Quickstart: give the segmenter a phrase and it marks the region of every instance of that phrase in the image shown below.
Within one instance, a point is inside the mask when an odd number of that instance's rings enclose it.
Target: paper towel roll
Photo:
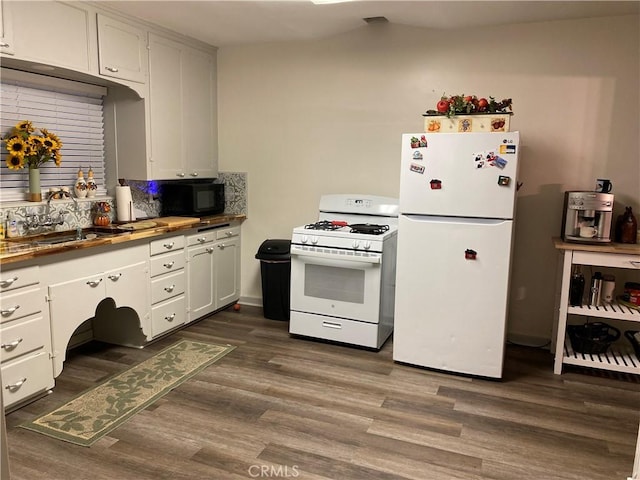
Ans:
[[[133,205],[130,187],[128,186],[116,186],[116,206],[117,220],[121,222],[125,222],[135,220],[135,217],[133,213]]]

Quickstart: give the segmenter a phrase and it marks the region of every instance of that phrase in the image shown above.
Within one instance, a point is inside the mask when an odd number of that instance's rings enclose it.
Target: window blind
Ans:
[[[103,96],[106,91],[103,87],[95,87],[82,83],[19,72],[8,76],[3,68],[0,80],[0,132],[5,137],[18,122],[29,119],[35,128],[44,128],[58,136],[64,145],[61,150],[62,160],[60,167],[56,167],[54,162],[50,161],[40,167],[41,186],[44,199],[49,188],[66,186],[73,190],[78,170],[82,169],[86,180],[89,167],[93,170],[95,180],[98,186],[97,195],[106,195],[105,181]],[[0,156],[0,201],[24,200],[28,187],[28,168],[10,171],[6,165],[7,151],[3,141]]]

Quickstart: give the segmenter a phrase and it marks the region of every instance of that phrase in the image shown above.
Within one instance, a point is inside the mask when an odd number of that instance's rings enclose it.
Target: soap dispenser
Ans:
[[[87,196],[88,198],[92,198],[96,196],[97,190],[97,185],[94,179],[94,174],[92,168],[90,167],[88,171],[86,183],[87,189]]]

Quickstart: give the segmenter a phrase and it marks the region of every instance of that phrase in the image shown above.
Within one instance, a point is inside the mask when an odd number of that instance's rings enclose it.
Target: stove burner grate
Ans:
[[[319,221],[314,223],[306,225],[305,224],[305,229],[320,230],[336,230],[340,228],[344,225],[334,224],[333,222],[329,221]]]
[[[354,225],[349,225],[351,233],[355,233],[375,235],[381,235],[389,230],[389,225],[367,224],[352,224]]]

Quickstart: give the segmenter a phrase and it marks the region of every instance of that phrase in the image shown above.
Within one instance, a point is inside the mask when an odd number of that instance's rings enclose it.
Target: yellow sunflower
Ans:
[[[15,128],[20,131],[27,131],[25,132],[31,133],[35,131],[35,129],[33,126],[32,122],[27,120],[25,120],[18,123]]]
[[[23,158],[29,148],[29,147],[26,141],[19,137],[14,137],[6,141],[7,149],[10,155],[17,156]]]
[[[16,156],[8,156],[6,160],[6,164],[9,169],[12,170],[18,170],[24,168],[24,157]]]
[[[40,130],[43,136],[44,136],[54,141],[58,146],[58,148],[62,148],[63,145],[59,137],[53,133],[48,131],[47,129],[41,128]]]

